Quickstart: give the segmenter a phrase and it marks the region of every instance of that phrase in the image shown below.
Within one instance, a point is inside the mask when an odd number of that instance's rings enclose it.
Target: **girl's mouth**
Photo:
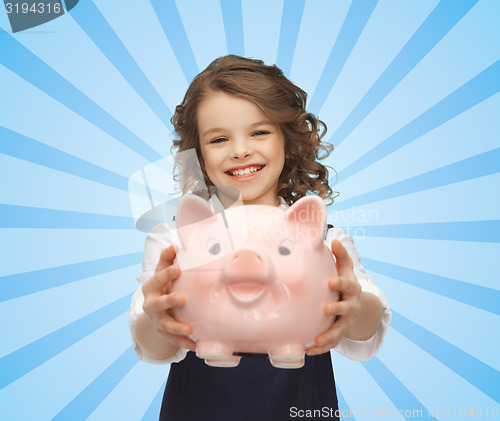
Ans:
[[[231,170],[224,172],[228,175],[233,178],[243,179],[252,178],[258,172],[262,170],[265,166],[266,165],[253,165],[255,166],[250,166],[242,170]]]

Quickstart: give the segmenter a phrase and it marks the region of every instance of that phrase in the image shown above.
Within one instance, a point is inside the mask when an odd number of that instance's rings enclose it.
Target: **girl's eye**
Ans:
[[[260,130],[256,132],[252,135],[254,136],[258,136],[265,135],[269,134],[269,132],[264,130]]]
[[[211,141],[210,143],[221,143],[225,141],[227,141],[227,139],[222,137],[220,138],[218,138]]]

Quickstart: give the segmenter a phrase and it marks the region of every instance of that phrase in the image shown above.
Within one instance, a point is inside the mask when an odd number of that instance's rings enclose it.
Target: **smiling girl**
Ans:
[[[147,237],[143,261],[143,273],[137,278],[142,285],[133,296],[130,312],[130,324],[135,351],[141,360],[155,364],[172,363],[160,413],[160,420],[281,420],[294,418],[293,407],[297,411],[327,410],[332,419],[338,419],[336,390],[329,350],[333,349],[354,360],[367,360],[378,352],[392,317],[387,300],[361,265],[351,237],[341,228],[328,229],[326,241],[335,256],[338,275],[330,280],[330,288],[340,292],[342,300],[326,305],[325,314],[338,316],[330,329],[317,337],[315,346],[308,349],[304,368],[288,370],[274,368],[265,358],[243,357],[238,367],[228,369],[209,367],[193,353],[196,344],[189,338],[191,327],[172,318],[170,309],[186,304],[184,296],[170,292],[170,285],[180,276],[180,268],[174,263],[175,249],[167,228],[159,226]],[[316,160],[327,157],[332,148],[321,142],[320,128],[325,125],[306,110],[306,94],[287,79],[276,66],[267,66],[261,61],[227,55],[216,60],[194,79],[172,119],[178,138],[173,145],[180,152],[195,148],[207,186],[237,188],[245,205],[258,204],[287,208],[309,192],[333,202],[332,191],[328,184],[328,170]],[[218,189],[220,202],[226,207],[232,202]],[[183,185],[183,191],[189,190],[190,185]]]
[[[222,92],[216,92],[199,104],[197,118],[200,135],[199,140],[204,161],[204,168],[209,180],[216,186],[234,186],[241,192],[244,204],[264,204],[274,206],[279,206],[277,181],[283,169],[285,158],[285,140],[278,125],[269,119],[258,106],[244,98],[235,96]]]

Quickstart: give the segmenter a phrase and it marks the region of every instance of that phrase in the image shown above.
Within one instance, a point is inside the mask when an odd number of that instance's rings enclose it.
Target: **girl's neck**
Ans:
[[[258,204],[278,207],[281,203],[277,195],[268,195],[263,197],[259,197],[253,200],[243,200],[240,193],[236,190],[230,188],[228,189],[224,187],[220,188],[215,188],[215,193],[224,207],[226,209],[233,206],[248,205]]]
[[[243,201],[243,205],[259,204],[263,205],[274,206],[276,207],[280,205],[280,201],[277,196],[273,196],[275,197],[271,197],[266,200],[247,201]]]

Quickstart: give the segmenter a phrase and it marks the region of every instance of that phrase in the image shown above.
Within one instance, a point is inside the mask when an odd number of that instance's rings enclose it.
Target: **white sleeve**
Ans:
[[[350,359],[360,361],[366,361],[373,357],[379,350],[382,344],[390,323],[392,315],[387,299],[379,288],[375,284],[373,280],[367,273],[361,264],[361,260],[354,244],[352,237],[347,235],[346,231],[340,228],[330,228],[327,234],[326,242],[330,248],[333,239],[338,239],[347,251],[353,262],[354,272],[359,283],[363,291],[371,293],[378,297],[383,308],[383,314],[379,328],[372,338],[364,341],[356,341],[344,337],[338,345],[334,349],[341,354]]]
[[[144,249],[142,268],[143,272],[136,278],[140,285],[132,297],[131,304],[129,311],[129,326],[132,338],[134,351],[140,360],[152,364],[167,364],[181,361],[186,357],[188,350],[184,348],[180,348],[178,352],[168,359],[162,360],[157,360],[150,358],[143,353],[134,335],[134,326],[137,319],[143,311],[144,297],[142,288],[142,284],[148,280],[153,275],[162,250],[168,247],[173,243],[179,245],[175,240],[173,241],[169,232],[169,224],[161,224],[154,227],[151,233],[147,236]]]

